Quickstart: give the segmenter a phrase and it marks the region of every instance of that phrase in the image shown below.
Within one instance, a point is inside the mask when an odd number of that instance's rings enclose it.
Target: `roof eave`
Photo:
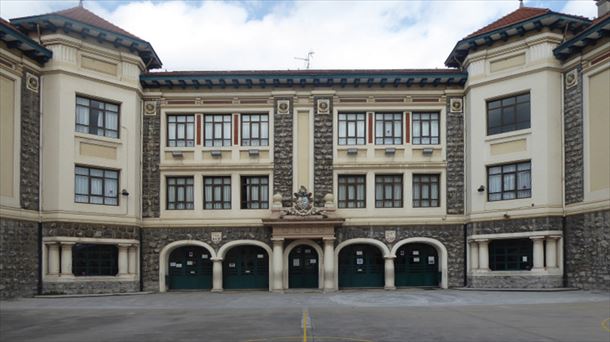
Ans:
[[[0,25],[0,39],[6,42],[9,48],[14,45],[12,48],[18,49],[26,55],[42,65],[52,58],[52,52],[33,40],[25,34],[8,26]],[[12,40],[7,39],[7,37],[12,37]]]
[[[575,53],[577,53],[587,46],[595,44],[599,39],[610,36],[610,15],[609,17],[591,26],[571,39],[563,43],[554,49],[553,53],[557,59],[563,60],[567,59]]]

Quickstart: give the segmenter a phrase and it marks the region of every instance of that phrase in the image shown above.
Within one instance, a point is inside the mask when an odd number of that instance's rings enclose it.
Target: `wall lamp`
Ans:
[[[129,196],[129,192],[125,189],[122,189],[121,194],[121,195],[125,196]]]
[[[479,192],[483,192],[485,191],[485,187],[486,186],[482,185],[476,190]]]

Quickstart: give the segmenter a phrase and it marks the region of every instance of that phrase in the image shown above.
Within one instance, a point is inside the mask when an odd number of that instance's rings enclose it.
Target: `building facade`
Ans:
[[[1,138],[1,162],[0,290],[4,298],[45,294],[101,293],[193,289],[207,290],[316,288],[326,291],[355,287],[394,289],[398,287],[550,288],[569,287],[606,291],[610,289],[610,73],[610,4],[601,0],[596,20],[524,6],[459,41],[447,59],[447,69],[158,72],[162,63],[150,44],[80,7],[54,13],[0,22]]]

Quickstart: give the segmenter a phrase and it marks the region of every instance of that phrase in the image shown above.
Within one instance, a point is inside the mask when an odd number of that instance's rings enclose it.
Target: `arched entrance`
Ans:
[[[438,258],[436,269],[440,273],[439,277],[438,286],[445,289],[448,288],[448,253],[446,247],[438,240],[432,238],[422,237],[412,237],[414,238],[409,238],[396,242],[392,248],[390,254],[393,258],[399,256],[397,252],[405,245],[409,244],[418,243],[422,243],[431,246],[436,250]]]
[[[239,245],[233,247],[227,251],[223,261],[223,285],[225,289],[269,289],[269,256],[267,251],[261,247],[254,245]]]
[[[169,265],[167,286],[170,290],[189,289],[211,289],[212,285],[212,267],[211,254],[204,247],[192,245],[177,248],[172,251],[169,256]]]
[[[319,288],[319,264],[320,260],[317,250],[308,245],[302,244],[293,248],[289,254],[288,259],[288,288]]]
[[[384,260],[382,252],[377,246],[369,244],[354,244],[343,247],[339,252],[338,271],[338,282],[339,288],[344,288],[357,287],[361,288],[368,287],[384,287]]]
[[[434,246],[423,243],[410,243],[402,246],[396,251],[395,266],[395,282],[396,286],[438,286],[441,277],[438,264],[439,262],[438,254]]]
[[[214,249],[211,246],[204,242],[196,240],[178,240],[180,241],[175,241],[168,244],[162,248],[159,254],[159,292],[166,292],[168,288],[169,282],[170,264],[169,260],[170,258],[170,254],[175,250],[181,247],[187,246],[194,247],[201,247],[208,252],[210,261],[216,258],[216,254]]]

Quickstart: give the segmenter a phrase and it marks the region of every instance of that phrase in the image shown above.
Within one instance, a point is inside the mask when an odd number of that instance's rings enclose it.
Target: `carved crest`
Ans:
[[[218,244],[222,239],[222,232],[211,232],[211,239],[213,243]]]
[[[396,239],[396,231],[394,230],[386,230],[385,233],[385,240],[389,243],[391,243],[395,241]]]
[[[292,201],[293,202],[293,206],[284,212],[288,215],[306,216],[311,215],[317,215],[321,214],[320,209],[314,207],[313,202],[312,193],[307,191],[307,189],[303,186],[301,186],[298,192],[294,193],[294,197]]]

